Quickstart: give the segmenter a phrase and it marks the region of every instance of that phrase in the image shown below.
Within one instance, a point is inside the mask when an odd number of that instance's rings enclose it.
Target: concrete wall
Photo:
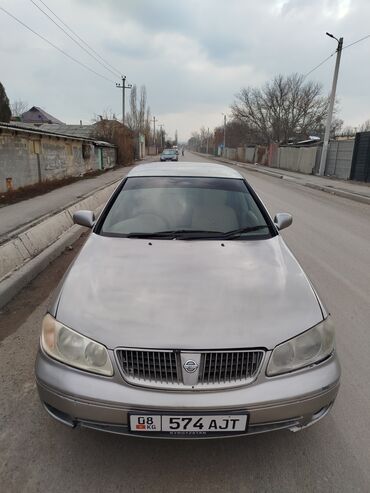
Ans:
[[[238,147],[237,150],[237,160],[241,162],[254,163],[255,161],[255,154],[256,146],[251,146],[247,147],[243,146],[244,147]]]
[[[237,150],[234,148],[225,148],[224,150],[223,157],[227,158],[225,159],[236,160],[237,158]]]
[[[245,150],[245,161],[249,163],[253,163],[256,161],[254,160],[255,154],[255,148],[254,146],[252,147],[246,147]]]
[[[236,157],[237,161],[244,162],[245,160],[245,148],[243,147],[238,147],[236,150]]]
[[[287,170],[300,172],[306,174],[312,174],[316,161],[316,155],[318,151],[318,147],[280,147],[278,150],[277,158],[275,166],[279,168]]]
[[[5,134],[0,134],[0,192],[3,192],[7,190],[6,183],[6,178],[11,179],[17,188],[32,183],[36,183],[38,180],[38,163],[36,154],[29,152],[29,146],[30,144],[28,140],[20,137],[15,137]]]
[[[5,192],[10,187],[15,190],[21,187],[36,184],[43,181],[60,179],[70,176],[79,176],[93,170],[101,169],[93,143],[65,138],[61,138],[39,135],[31,135],[19,132],[14,132],[3,130],[0,134],[0,192]],[[112,167],[116,161],[116,148],[103,147],[102,152],[104,167]]]
[[[346,140],[344,141],[334,141],[330,142],[328,150],[325,171],[325,175],[330,176],[334,176],[338,178],[345,179],[349,179],[351,170],[353,150],[354,150],[354,140]]]
[[[250,163],[254,163],[307,174],[317,173],[319,169],[320,159],[322,150],[321,146],[310,146],[294,147],[292,146],[280,147],[276,144],[270,144],[269,147],[257,145],[255,146],[232,148],[225,148],[223,155],[227,159]],[[347,140],[345,141],[334,141],[329,143],[326,165],[325,175],[330,176],[334,176],[341,179],[349,179],[351,171],[352,158],[354,147],[354,140]]]

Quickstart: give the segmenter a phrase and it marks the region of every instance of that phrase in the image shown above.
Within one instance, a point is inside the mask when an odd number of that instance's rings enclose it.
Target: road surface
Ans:
[[[37,491],[68,492],[90,491],[95,492],[265,492],[366,492],[370,491],[370,267],[370,207],[258,173],[242,172],[260,195],[271,213],[286,211],[294,215],[293,225],[282,234],[314,283],[332,314],[337,326],[337,344],[341,359],[343,375],[341,388],[332,413],[318,424],[299,433],[278,432],[257,436],[223,440],[185,441],[157,440],[123,437],[91,431],[73,431],[51,420],[41,408],[35,389],[33,367],[42,316],[46,309],[48,297],[83,242],[82,237],[72,251],[67,251],[5,308],[0,316],[0,374],[1,390],[0,413],[0,489],[5,492],[33,492]],[[202,160],[188,153],[184,160]]]

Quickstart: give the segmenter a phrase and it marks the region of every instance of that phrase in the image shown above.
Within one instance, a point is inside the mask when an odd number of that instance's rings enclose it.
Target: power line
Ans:
[[[102,78],[110,82],[114,83],[114,81],[103,75],[97,72],[93,69],[89,67],[82,62],[70,55],[62,49],[57,46],[40,34],[35,31],[19,19],[2,7],[0,5],[0,9],[16,21],[34,34],[41,39],[68,58],[72,60],[76,63],[82,66],[89,71]]]
[[[54,16],[57,19],[75,36],[92,52],[109,67],[114,70],[114,72],[120,76],[122,75],[121,71],[117,69],[106,61],[102,56],[98,53],[85,41],[71,28],[49,7],[46,4],[43,0],[39,0]]]
[[[83,50],[90,56],[93,58],[101,65],[115,76],[118,74],[116,72],[111,70],[106,64],[102,62],[96,57],[92,54],[83,46],[75,39],[61,26],[45,11],[33,0],[30,0],[33,5],[38,9],[46,16],[48,17],[51,22],[52,22],[61,30],[74,42]]]
[[[344,46],[342,49],[344,49],[354,45],[368,38],[370,38],[370,34],[368,35],[367,35],[363,37],[356,41]]]
[[[336,52],[334,52],[331,54],[321,62],[308,72],[304,75],[304,79],[305,78],[320,67],[330,59]]]
[[[314,68],[304,75],[304,79],[305,78],[313,72],[320,67],[330,59],[336,52],[337,51],[335,51],[316,66]],[[370,34],[369,34],[349,44],[342,47],[342,50],[345,50],[344,49],[352,46],[365,40],[366,39],[370,38]]]

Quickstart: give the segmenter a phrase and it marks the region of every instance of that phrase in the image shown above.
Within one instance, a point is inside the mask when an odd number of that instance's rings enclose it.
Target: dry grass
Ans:
[[[105,172],[104,170],[95,170],[82,176],[70,177],[66,177],[61,179],[44,181],[36,184],[18,188],[17,190],[9,191],[0,194],[0,206],[8,205],[28,199],[40,195],[47,193],[53,190],[70,184],[80,180],[92,178]]]

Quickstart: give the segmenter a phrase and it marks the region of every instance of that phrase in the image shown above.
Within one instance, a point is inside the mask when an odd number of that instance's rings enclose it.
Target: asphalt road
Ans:
[[[67,251],[0,313],[0,490],[5,492],[64,491],[190,492],[289,492],[316,491],[334,492],[370,491],[370,245],[370,207],[261,174],[242,171],[260,195],[271,213],[286,211],[294,215],[293,225],[282,234],[319,291],[337,324],[337,344],[343,371],[341,388],[332,413],[318,424],[299,433],[277,432],[258,436],[223,440],[193,441],[154,440],[116,436],[90,431],[74,431],[54,422],[44,413],[38,400],[34,383],[33,367],[42,316],[45,311],[48,297],[83,242],[83,237],[72,251]],[[197,156],[187,155],[186,160],[200,160]]]

